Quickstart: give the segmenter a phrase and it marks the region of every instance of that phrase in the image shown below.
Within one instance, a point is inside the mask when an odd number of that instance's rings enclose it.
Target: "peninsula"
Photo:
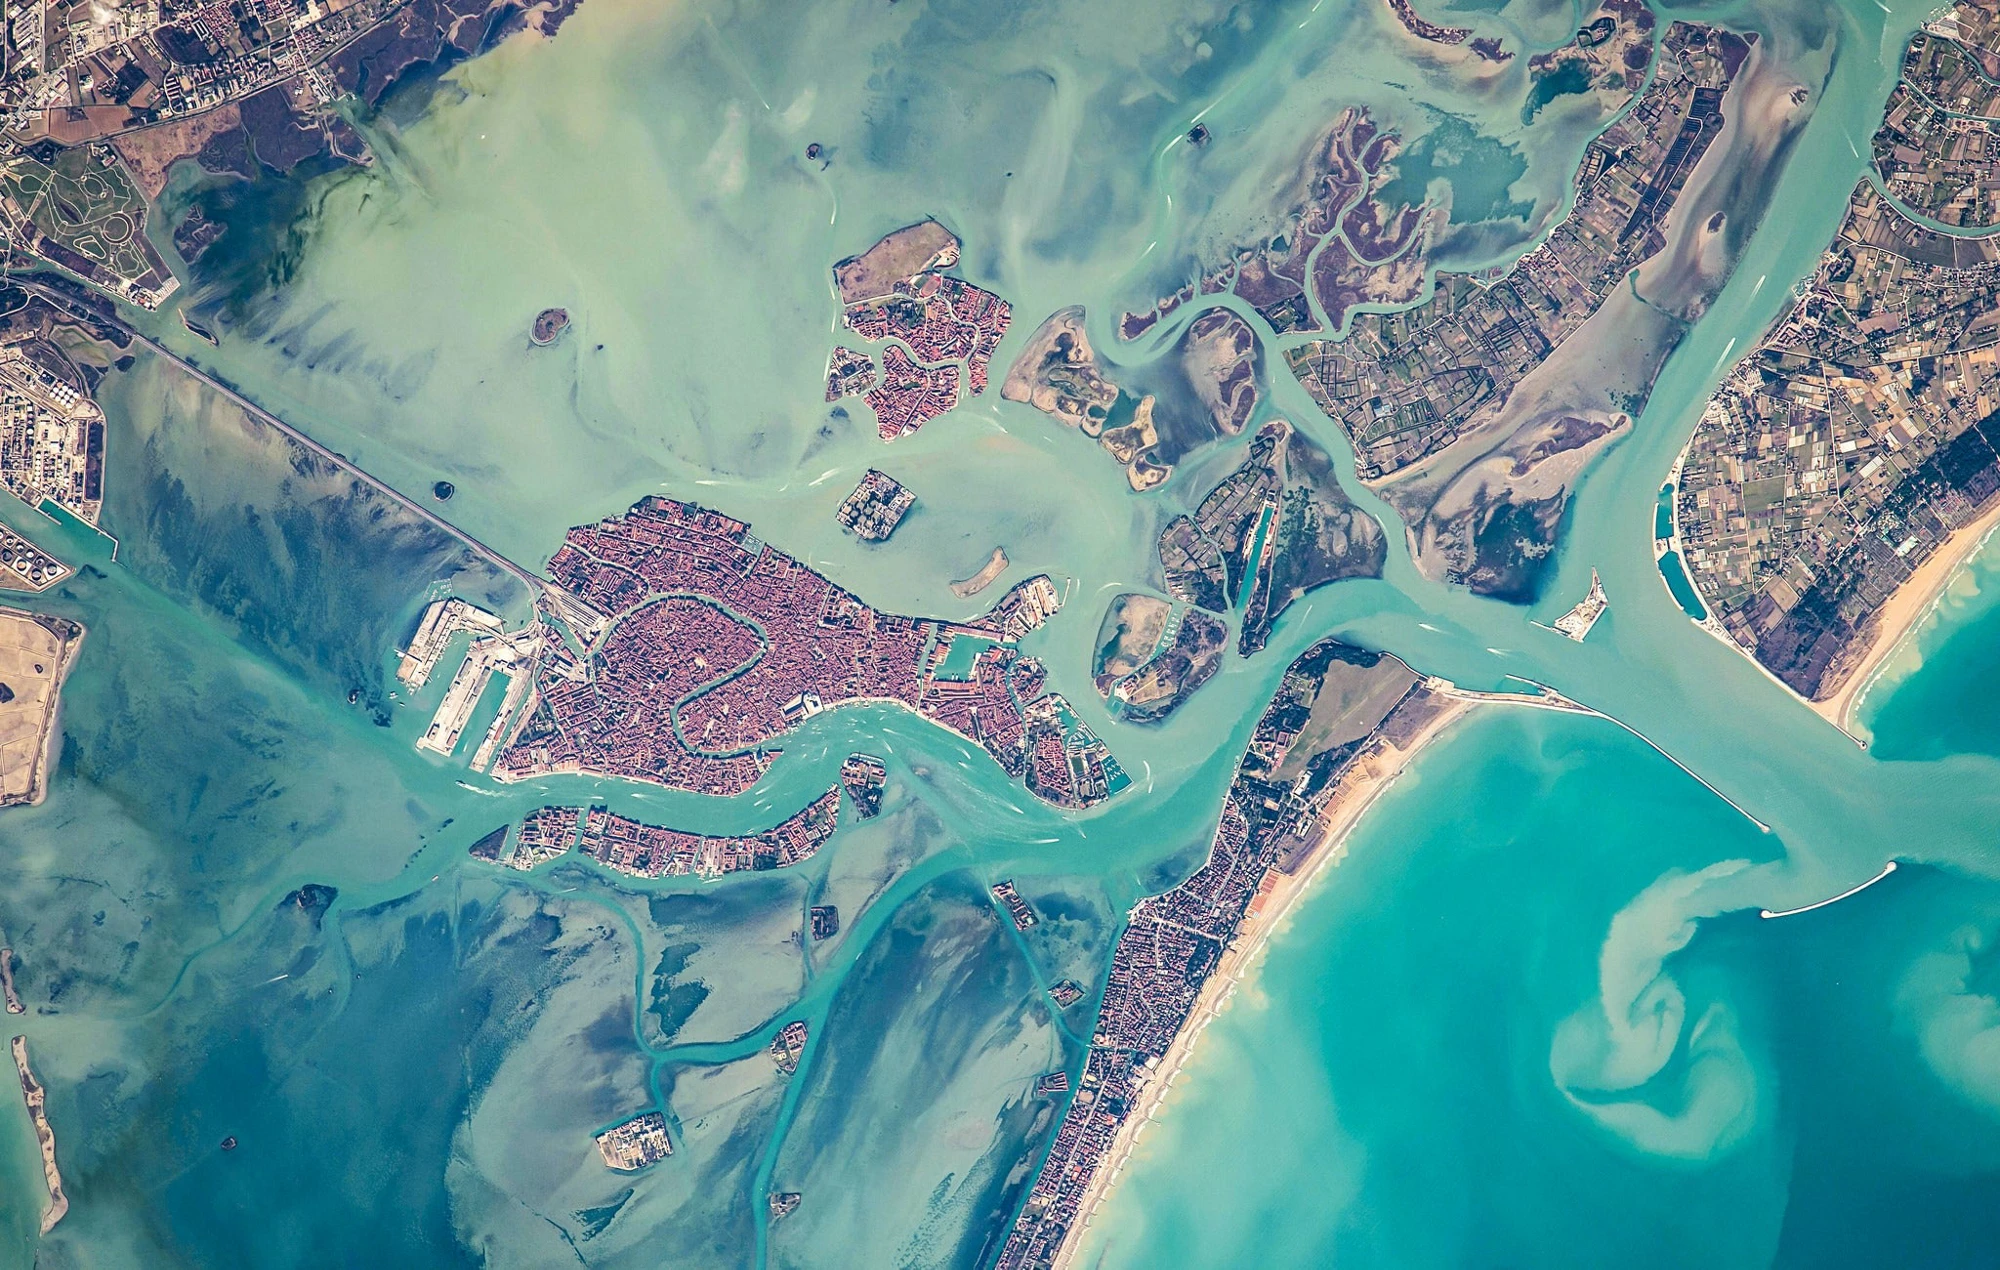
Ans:
[[[43,591],[73,574],[71,568],[35,546],[27,538],[0,524],[0,587],[36,592]]]
[[[1735,245],[1761,213],[1784,140],[1801,121],[1805,90],[1761,80],[1752,40],[1712,26],[1675,21],[1662,36],[1649,80],[1651,12],[1613,0],[1586,26],[1579,64],[1606,64],[1636,101],[1589,146],[1576,179],[1573,208],[1543,243],[1504,271],[1437,276],[1431,299],[1411,310],[1355,313],[1354,285],[1330,281],[1365,265],[1371,278],[1408,266],[1409,255],[1380,266],[1349,237],[1338,268],[1329,272],[1324,250],[1312,265],[1314,295],[1343,339],[1310,341],[1284,350],[1299,381],[1352,438],[1362,478],[1402,514],[1419,566],[1427,573],[1503,599],[1526,603],[1537,594],[1575,477],[1629,422],[1647,398],[1659,367],[1733,269]],[[1416,267],[1402,296],[1378,279],[1361,288],[1375,302],[1415,297],[1424,275]],[[1304,277],[1302,260],[1276,271]]]
[[[1301,167],[1285,176],[1294,197],[1269,238],[1238,247],[1227,261],[1172,294],[1161,297],[1149,311],[1124,313],[1119,324],[1120,337],[1131,341],[1196,296],[1233,293],[1253,308],[1278,336],[1342,330],[1351,311],[1363,304],[1408,305],[1422,294],[1430,242],[1445,217],[1430,204],[1385,203],[1391,165],[1401,150],[1401,137],[1380,127],[1365,109],[1351,107],[1341,111],[1310,148]]]
[[[1844,220],[1799,299],[1713,393],[1681,464],[1675,496],[1674,543],[1707,610],[1704,626],[1746,652],[1837,727],[1854,732],[1853,710],[1868,682],[2000,521],[2000,370],[2000,239],[1954,236],[1917,222],[1867,179],[1853,189]],[[1937,93],[1942,77],[1971,75],[1968,65],[2000,56],[2000,25],[1991,6],[1960,4],[1933,22],[1909,44],[1900,92]],[[1876,161],[1891,189],[1902,172],[1960,155],[1952,130],[1918,129],[1894,104],[1875,142]]]

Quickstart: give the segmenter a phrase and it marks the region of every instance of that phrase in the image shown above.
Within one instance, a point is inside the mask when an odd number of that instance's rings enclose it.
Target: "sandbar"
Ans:
[[[996,546],[986,564],[972,577],[950,583],[950,588],[955,596],[962,599],[971,598],[984,590],[1005,571],[1010,562],[1003,548]]]
[[[29,1064],[25,1035],[17,1035],[12,1038],[11,1046],[26,1105],[34,1124],[44,1165],[45,1179],[49,1193],[49,1203],[44,1209],[40,1223],[40,1233],[46,1235],[66,1213],[69,1206],[56,1160],[54,1135],[46,1114],[46,1091],[33,1075]]]
[[[0,948],[0,995],[4,995],[6,1013],[19,1015],[25,1012],[25,1008],[20,1001],[15,986],[13,970],[14,954],[12,948]]]

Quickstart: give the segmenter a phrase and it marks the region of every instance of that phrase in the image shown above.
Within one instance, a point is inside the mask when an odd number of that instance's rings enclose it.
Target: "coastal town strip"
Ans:
[[[1516,706],[1603,719],[1638,738],[1768,833],[1768,826],[1630,725],[1533,680],[1516,680],[1531,691],[1479,691],[1420,674],[1392,655],[1364,650],[1329,639],[1313,646],[1291,664],[1251,736],[1223,805],[1205,863],[1179,886],[1136,904],[1114,951],[1111,972],[1081,1077],[997,1262],[998,1270],[1045,1270],[1072,1265],[1080,1233],[1119,1176],[1142,1129],[1153,1118],[1205,1026],[1213,1020],[1274,929],[1322,870],[1338,860],[1351,829],[1427,743],[1476,706]]]
[[[1326,639],[1291,663],[1252,735],[1224,801],[1206,861],[1183,884],[1137,904],[1115,948],[1110,975],[1080,1078],[996,1262],[999,1270],[1036,1270],[1069,1264],[1079,1246],[1077,1237],[1121,1170],[1138,1134],[1157,1108],[1199,1035],[1275,926],[1321,868],[1336,858],[1347,833],[1420,748],[1477,703],[1449,692],[1445,681],[1425,679],[1394,657]]]
[[[611,812],[604,806],[546,806],[529,815],[510,836],[505,829],[483,837],[469,849],[471,855],[524,873],[574,850],[618,873],[641,878],[689,876],[712,878],[735,872],[764,871],[792,866],[810,859],[838,829],[841,788],[836,786],[772,828],[749,835],[707,835],[648,824]]]

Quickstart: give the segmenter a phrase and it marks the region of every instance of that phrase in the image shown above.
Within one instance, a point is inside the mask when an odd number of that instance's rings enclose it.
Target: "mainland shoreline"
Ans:
[[[1974,521],[1952,532],[1868,620],[1865,629],[1868,641],[1838,690],[1826,699],[1807,701],[1808,707],[1866,748],[1868,737],[1855,731],[1853,717],[1861,702],[1900,649],[1930,617],[1962,570],[2000,529],[2000,498]]]
[[[1871,737],[1855,728],[1855,713],[1897,652],[1929,618],[1958,574],[2000,529],[2000,498],[1966,525],[1952,532],[1864,623],[1865,642],[1831,695],[1818,699],[1806,697],[1759,660],[1754,650],[1743,646],[1721,622],[1690,568],[1686,575],[1706,613],[1694,623],[1750,662],[1763,676],[1866,750]],[[1688,556],[1679,521],[1678,493],[1688,450],[1684,447],[1667,482],[1675,489],[1671,528],[1666,549],[1677,553],[1685,566]]]
[[[1314,847],[1290,874],[1273,867],[1251,903],[1237,940],[1226,949],[1198,994],[1187,1021],[1163,1055],[1158,1068],[1119,1129],[1079,1204],[1077,1217],[1053,1262],[1053,1270],[1068,1270],[1076,1263],[1083,1236],[1115,1189],[1145,1127],[1158,1116],[1207,1026],[1222,1014],[1238,986],[1253,981],[1259,957],[1273,936],[1289,928],[1289,918],[1326,869],[1344,857],[1346,841],[1378,799],[1387,792],[1427,746],[1472,712],[1480,702],[1473,696],[1439,693],[1437,713],[1400,747],[1386,741],[1357,759],[1339,778],[1338,790],[1323,819],[1323,832]]]

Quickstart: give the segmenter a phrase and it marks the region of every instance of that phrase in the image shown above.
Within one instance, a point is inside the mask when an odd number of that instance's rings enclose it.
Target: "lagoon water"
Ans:
[[[890,448],[820,393],[837,317],[826,266],[917,215],[939,215],[966,240],[965,274],[1016,305],[1001,367],[1046,312],[1084,302],[1100,349],[1131,364],[1158,355],[1178,328],[1120,347],[1110,321],[1269,225],[1305,145],[1342,105],[1366,104],[1416,142],[1403,176],[1452,201],[1445,264],[1504,261],[1548,227],[1598,116],[1569,94],[1524,117],[1526,57],[1481,78],[1404,40],[1373,0],[1226,3],[695,5],[590,0],[553,41],[514,38],[364,119],[374,167],[218,190],[180,173],[170,203],[208,202],[229,224],[187,299],[223,337],[212,349],[160,314],[161,339],[404,491],[454,481],[451,518],[524,564],[546,561],[565,530],[657,491],[714,504],[883,608],[953,617],[980,610],[947,590],[1002,544],[1014,562],[999,587],[1042,570],[1068,583],[1071,602],[1027,647],[1136,780],[1126,795],[1082,817],[1039,805],[976,750],[892,709],[839,710],[811,721],[756,790],[730,802],[572,778],[504,788],[411,748],[443,684],[403,701],[389,669],[424,600],[448,589],[519,616],[519,590],[436,533],[297,457],[157,360],[108,379],[111,543],[10,508],[0,516],[88,569],[40,603],[91,628],[64,700],[64,751],[47,803],[0,816],[0,904],[74,1207],[38,1254],[56,1266],[977,1265],[1050,1127],[1033,1078],[1079,1062],[1096,999],[1053,1013],[1048,984],[1100,984],[1123,911],[1196,867],[1245,736],[1288,660],[1333,633],[1477,688],[1538,679],[1631,725],[1723,797],[1611,722],[1488,710],[1455,728],[1370,815],[1198,1053],[1088,1240],[1101,1266],[1989,1264],[2000,1143],[1999,999],[1988,950],[2000,925],[2000,729],[1990,703],[1999,565],[1978,564],[1868,699],[1864,753],[1684,616],[1651,556],[1656,497],[1713,381],[1778,311],[1832,234],[1920,7],[1869,3],[1662,7],[1743,24],[1814,107],[1733,280],[1671,359],[1639,424],[1581,482],[1548,593],[1525,611],[1421,579],[1395,532],[1386,577],[1318,591],[1157,729],[1113,722],[1088,683],[1090,645],[1109,596],[1158,584],[1153,537],[1240,457],[1214,445],[1145,497],[1088,441],[990,392]],[[481,834],[546,802],[594,797],[655,822],[724,833],[764,828],[820,792],[854,749],[889,759],[890,806],[795,870],[714,884],[627,882],[569,860],[504,878],[463,853]],[[42,1182],[24,1121],[0,1116],[0,1264],[29,1264]],[[833,532],[830,511],[870,465],[917,490],[919,509],[879,548]],[[651,1105],[674,1122],[676,1157],[629,1179],[599,1166],[588,1135]],[[1527,51],[1569,39],[1573,6],[1520,0],[1473,19]],[[1595,566],[1614,608],[1583,646],[1535,630],[1583,593]],[[1266,406],[1350,454],[1266,348]],[[786,1081],[760,1052],[789,1018],[814,1028],[802,1070]],[[1895,857],[1909,866],[1862,896],[1796,919],[1755,916],[1841,892]],[[1045,919],[1017,936],[985,894],[1007,876]],[[842,933],[810,948],[793,939],[812,903],[838,903]],[[530,349],[528,321],[559,303],[575,324],[554,348]],[[765,1221],[770,1190],[806,1196],[780,1225]],[[1176,140],[1198,116],[1215,139],[1199,152]],[[324,909],[296,901],[306,882],[338,890]]]

